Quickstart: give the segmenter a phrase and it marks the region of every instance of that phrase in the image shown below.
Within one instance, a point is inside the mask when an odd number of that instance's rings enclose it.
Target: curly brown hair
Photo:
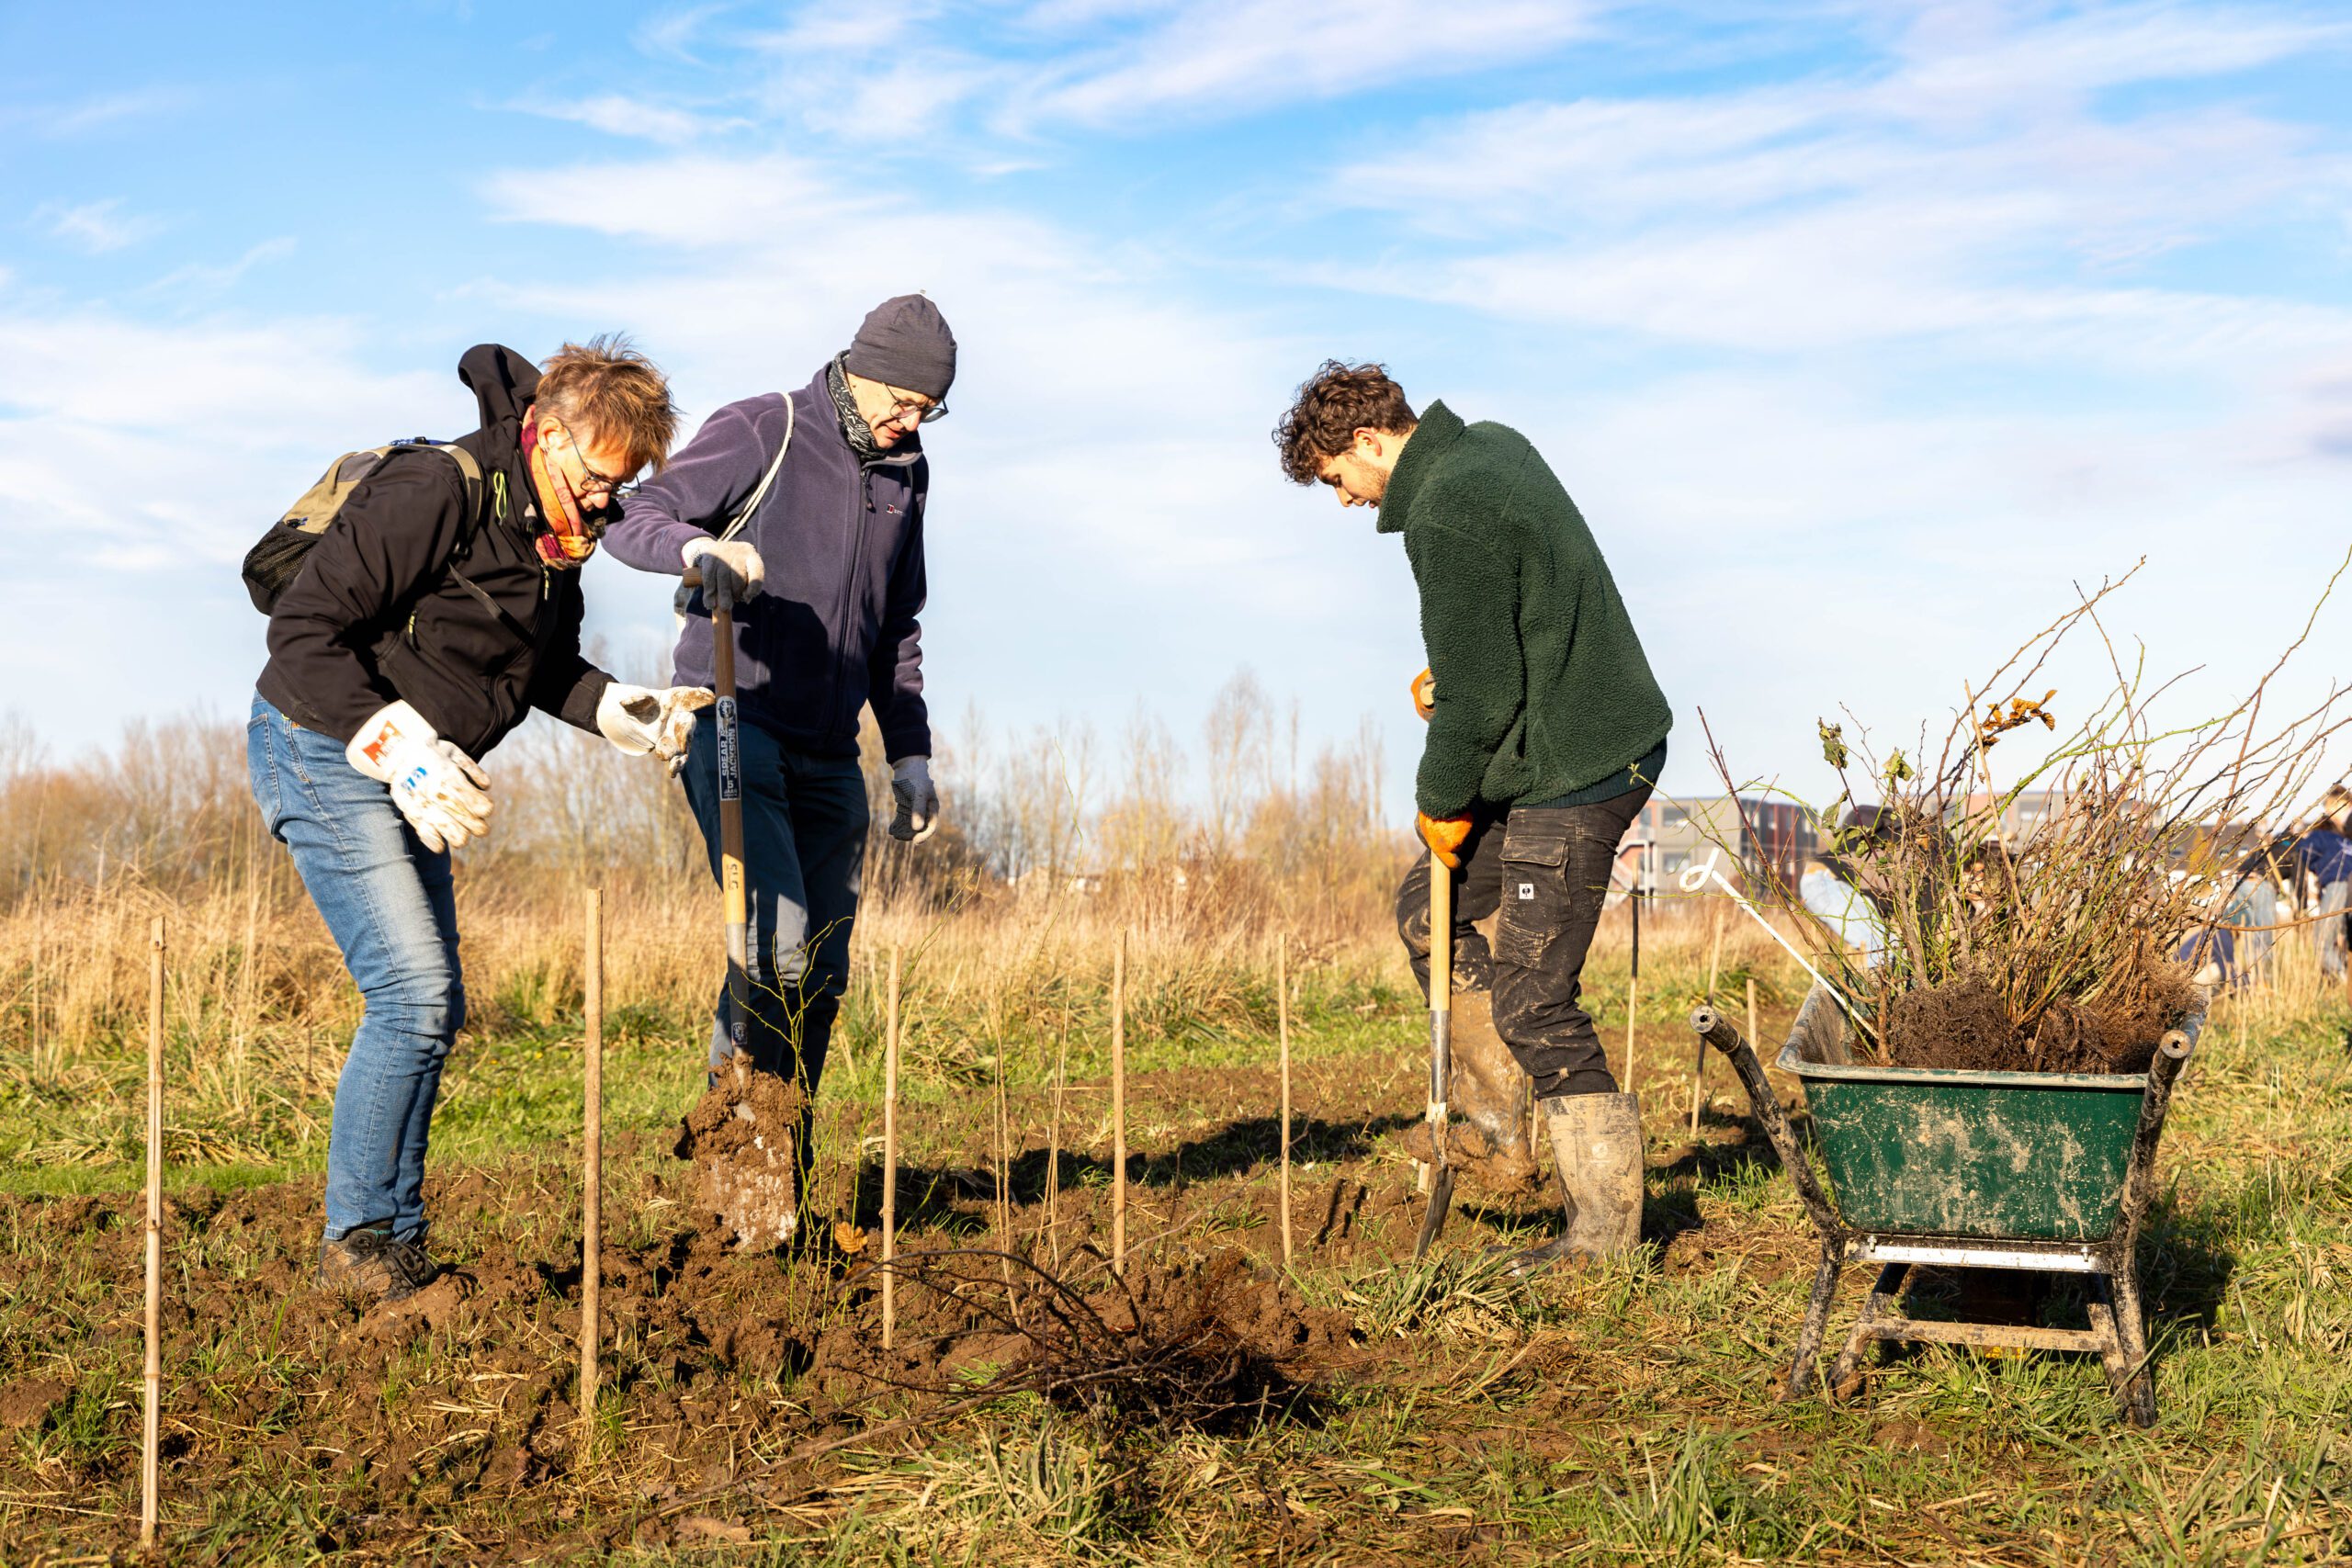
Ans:
[[[1272,432],[1284,473],[1297,484],[1312,484],[1319,480],[1321,462],[1349,450],[1357,429],[1403,433],[1412,430],[1418,419],[1400,388],[1379,364],[1350,365],[1328,359],[1297,390],[1293,404]]]

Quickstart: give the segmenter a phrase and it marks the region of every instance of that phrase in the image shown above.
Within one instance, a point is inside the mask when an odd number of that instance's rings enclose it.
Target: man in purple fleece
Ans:
[[[684,626],[673,656],[678,682],[708,686],[713,680],[713,602],[732,605],[740,712],[751,1001],[742,1038],[756,1067],[796,1080],[813,1100],[843,990],[869,815],[857,752],[860,712],[870,704],[894,773],[894,838],[921,840],[934,826],[939,803],[928,773],[932,744],[922,688],[919,617],[927,595],[922,529],[929,471],[918,428],[944,415],[957,348],[941,312],[926,298],[910,294],[887,300],[868,315],[852,343],[797,392],[757,395],[718,410],[606,528],[605,547],[632,568],[674,575],[695,567],[703,587],[681,600]],[[684,778],[716,877],[720,861],[716,726],[698,725]],[[737,1049],[723,982],[709,1055],[714,1069]]]

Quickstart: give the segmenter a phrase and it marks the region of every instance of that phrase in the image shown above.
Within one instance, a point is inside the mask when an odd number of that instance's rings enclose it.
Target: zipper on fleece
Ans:
[[[856,599],[856,588],[863,570],[866,515],[872,509],[871,490],[872,469],[859,462],[860,484],[851,506],[848,533],[850,550],[849,570],[845,574],[840,611],[835,626],[836,640],[834,687],[837,705],[844,690],[848,622]],[[849,735],[854,739],[856,712],[864,698],[851,707]],[[829,728],[840,724],[838,705]],[[859,461],[853,452],[852,462]]]

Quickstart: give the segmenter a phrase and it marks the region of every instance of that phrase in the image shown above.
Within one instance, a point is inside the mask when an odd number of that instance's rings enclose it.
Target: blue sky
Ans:
[[[1185,734],[1238,666],[1300,707],[1311,739],[1381,722],[1399,804],[1418,738],[1401,688],[1421,659],[1410,579],[1395,539],[1280,479],[1266,434],[1294,385],[1326,355],[1385,360],[1413,397],[1521,427],[1549,457],[1595,526],[1679,716],[1670,786],[1703,788],[1700,707],[1739,769],[1813,785],[1812,718],[1842,704],[1894,731],[1957,704],[1962,684],[2098,578],[2150,559],[2117,617],[2165,670],[2205,666],[2187,702],[2242,687],[2290,637],[2352,529],[2352,22],[2331,6],[1905,4],[1084,0],[873,6],[191,7],[10,3],[0,30],[0,642],[10,708],[62,752],[111,739],[133,716],[243,713],[262,647],[234,568],[249,540],[340,450],[467,423],[456,355],[486,338],[543,355],[567,336],[626,329],[673,374],[692,423],[738,396],[802,383],[878,298],[920,288],[942,304],[964,346],[953,418],[933,428],[931,688],[947,740],[975,702],[994,725],[1091,721],[1110,749],[1140,698]],[[664,585],[603,560],[591,566],[592,627],[624,667],[649,666],[668,627]],[[2352,671],[2352,604],[2338,603],[2314,632],[2298,693]]]

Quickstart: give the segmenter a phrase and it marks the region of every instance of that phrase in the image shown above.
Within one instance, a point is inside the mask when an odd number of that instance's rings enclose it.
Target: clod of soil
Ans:
[[[19,1430],[40,1427],[72,1397],[72,1391],[66,1383],[45,1376],[26,1379],[0,1387],[0,1429]]]
[[[776,1247],[791,1241],[798,1227],[797,1148],[802,1134],[804,1097],[797,1086],[753,1067],[739,1054],[683,1121],[673,1152],[699,1168],[701,1202],[731,1232],[736,1247],[747,1250]]]
[[[2029,1031],[2011,1019],[2001,994],[1984,978],[1974,976],[1896,995],[1888,1001],[1884,1045],[1891,1065],[1908,1067],[2059,1073],[2128,1074],[2146,1071],[2161,1036],[2196,1009],[2200,996],[2185,967],[2168,962],[2154,965],[2118,989],[2127,999],[2120,1004],[2085,1005],[2063,998],[2046,1010]]]
[[[1534,1158],[1513,1155],[1498,1147],[1485,1130],[1470,1122],[1458,1121],[1448,1123],[1448,1159],[1458,1176],[1467,1176],[1498,1197],[1520,1197],[1540,1190],[1544,1173]],[[1430,1164],[1434,1155],[1434,1141],[1430,1127],[1424,1122],[1407,1129],[1397,1139],[1401,1149],[1414,1160]]]

